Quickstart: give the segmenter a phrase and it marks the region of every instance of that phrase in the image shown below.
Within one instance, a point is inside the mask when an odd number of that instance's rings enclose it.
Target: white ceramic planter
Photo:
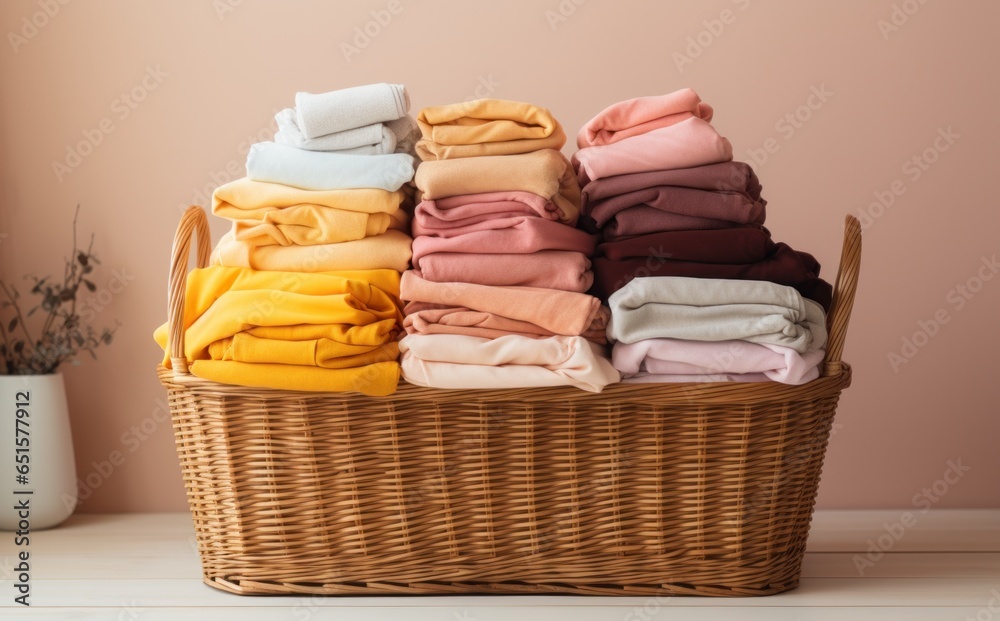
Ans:
[[[31,530],[48,528],[58,525],[73,513],[77,500],[76,471],[67,403],[62,374],[26,376],[0,376],[0,530],[12,531],[23,527],[24,503],[28,503],[27,520]]]

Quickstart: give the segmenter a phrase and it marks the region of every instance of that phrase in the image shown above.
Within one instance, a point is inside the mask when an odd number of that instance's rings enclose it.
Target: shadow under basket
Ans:
[[[170,280],[169,321],[172,369],[157,369],[167,394],[206,584],[238,594],[375,595],[541,593],[742,596],[775,594],[797,586],[829,432],[840,393],[851,383],[851,368],[840,360],[855,293],[861,255],[861,228],[850,215],[828,323],[830,338],[822,377],[800,386],[771,383],[616,384],[595,395],[569,387],[514,390],[448,390],[421,388],[403,383],[392,397],[256,389],[222,384],[190,376],[183,359],[182,310],[191,237],[197,235],[198,266],[208,264],[209,240],[205,211],[192,206],[183,216],[174,244]]]

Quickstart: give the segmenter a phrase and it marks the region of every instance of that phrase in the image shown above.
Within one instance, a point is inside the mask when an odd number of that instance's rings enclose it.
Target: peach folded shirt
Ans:
[[[675,124],[621,140],[609,145],[588,147],[574,153],[572,162],[582,186],[595,180],[613,176],[667,169],[686,168],[730,161],[734,157],[731,143],[719,134],[711,124],[700,118],[692,117]]]
[[[587,147],[609,145],[624,139],[676,124],[690,118],[696,117],[710,123],[713,117],[713,108],[702,100],[693,89],[685,88],[665,95],[641,97],[616,103],[606,108],[583,126],[577,135],[577,147],[582,149]]]

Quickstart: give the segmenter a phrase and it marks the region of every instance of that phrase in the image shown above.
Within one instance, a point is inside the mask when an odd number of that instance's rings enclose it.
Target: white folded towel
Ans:
[[[788,347],[800,353],[824,348],[827,338],[824,311],[818,303],[802,297],[794,288],[765,281],[666,277],[648,277],[635,279],[614,293],[608,300],[612,316],[607,329],[608,339],[631,344],[645,339],[668,338],[707,341],[739,340]]]
[[[408,94],[403,85],[380,83],[343,89],[320,94],[301,92],[296,94],[297,125],[306,138],[315,138],[328,134],[394,120],[407,114],[410,104]]]
[[[414,172],[414,159],[411,155],[403,153],[367,156],[309,151],[270,142],[263,142],[252,145],[247,158],[247,175],[251,180],[282,184],[308,190],[329,190],[363,188],[377,188],[389,191],[395,191],[412,179]]]
[[[279,129],[273,138],[276,143],[312,151],[322,151],[361,155],[379,155],[397,152],[404,153],[413,152],[415,143],[420,137],[419,127],[416,121],[408,115],[386,123],[378,123],[312,138],[306,138],[298,127],[295,109],[284,109],[274,116]]]

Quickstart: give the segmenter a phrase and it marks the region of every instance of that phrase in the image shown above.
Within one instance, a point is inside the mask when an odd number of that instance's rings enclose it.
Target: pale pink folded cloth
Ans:
[[[590,392],[600,392],[607,384],[618,382],[619,376],[606,357],[603,348],[581,337],[555,336],[541,339],[512,335],[491,339],[458,335],[408,335],[399,342],[403,378],[409,383],[421,386],[450,389],[500,389],[563,386],[574,386]]]
[[[568,336],[578,336],[607,322],[607,309],[602,310],[599,299],[586,294],[531,287],[499,287],[458,282],[438,283],[426,280],[412,271],[402,273],[400,288],[400,298],[407,302],[424,304],[415,306],[408,305],[404,312],[408,315],[422,311],[435,309],[461,312],[469,310],[497,317],[531,324],[537,327],[536,333],[549,333]],[[407,326],[407,332],[417,331],[414,326]],[[433,318],[434,323],[441,323],[441,317]],[[426,316],[421,319],[431,319]]]
[[[634,378],[642,382],[705,381],[765,381],[770,380],[787,384],[803,384],[819,376],[819,367],[825,356],[824,350],[814,350],[801,354],[793,349],[779,345],[759,344],[739,340],[717,341],[693,341],[680,339],[658,338],[639,341],[630,344],[616,343],[612,352],[613,365],[622,373],[623,378]],[[709,377],[716,379],[698,379]]]
[[[692,117],[675,124],[638,135],[604,146],[593,146],[582,149],[573,154],[572,163],[582,186],[597,179],[619,175],[660,170],[700,166],[733,160],[732,144],[719,134],[711,124],[700,118]]]
[[[497,254],[437,253],[424,256],[420,262],[420,269],[417,274],[427,280],[438,282],[463,282],[493,286],[522,286],[578,292],[585,292],[592,286],[594,277],[590,259],[582,253],[563,251],[541,251],[528,254]]]
[[[444,237],[434,236],[420,236],[413,239],[413,268],[421,269],[420,261],[424,256],[442,252],[488,254],[526,254],[546,250],[561,250],[593,255],[596,249],[597,237],[559,222],[535,217],[512,218],[512,225],[503,229],[494,229],[490,220],[466,227],[461,235]]]
[[[577,146],[581,148],[611,144],[627,138],[672,125],[693,117],[710,122],[713,116],[713,108],[703,101],[693,89],[686,88],[665,95],[641,97],[613,104],[602,111],[582,127],[577,137]]]

